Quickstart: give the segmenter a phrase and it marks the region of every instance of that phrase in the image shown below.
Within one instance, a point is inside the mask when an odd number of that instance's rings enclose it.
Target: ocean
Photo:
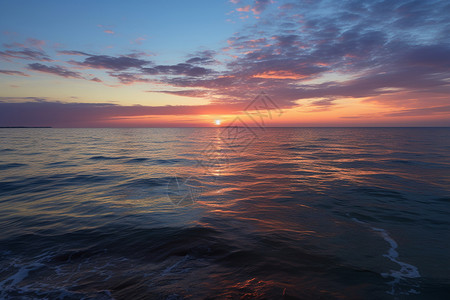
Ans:
[[[448,299],[450,289],[450,128],[221,128],[68,129],[40,128],[0,129],[0,299],[370,299]]]

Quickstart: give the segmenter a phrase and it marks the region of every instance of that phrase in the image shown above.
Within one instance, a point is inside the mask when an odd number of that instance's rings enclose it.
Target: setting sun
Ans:
[[[218,120],[218,119],[214,121],[215,125],[219,126],[220,124],[221,126],[221,120]]]

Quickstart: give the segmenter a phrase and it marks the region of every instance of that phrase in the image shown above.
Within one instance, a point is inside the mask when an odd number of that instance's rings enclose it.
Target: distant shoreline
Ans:
[[[41,126],[0,126],[0,129],[29,128],[43,128],[66,129],[168,129],[172,128],[176,129],[191,128],[206,128],[225,129],[230,127],[228,126],[194,126],[172,127],[63,127]],[[292,128],[315,129],[331,129],[333,128],[338,129],[365,128],[369,129],[371,128],[375,129],[388,128],[395,128],[399,129],[404,128],[423,128],[421,129],[430,128],[450,128],[450,126],[266,126],[265,129],[270,128]],[[248,128],[257,129],[262,127],[252,126],[239,126],[243,128]]]
[[[0,128],[53,128],[50,126],[0,126]]]

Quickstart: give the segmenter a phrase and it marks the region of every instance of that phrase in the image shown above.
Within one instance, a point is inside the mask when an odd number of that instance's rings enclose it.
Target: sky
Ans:
[[[264,126],[450,126],[450,2],[427,0],[370,1],[260,0],[72,1],[18,1],[0,1],[0,126],[107,127],[167,127],[226,126],[238,118],[250,126],[256,125],[252,116],[264,116]]]

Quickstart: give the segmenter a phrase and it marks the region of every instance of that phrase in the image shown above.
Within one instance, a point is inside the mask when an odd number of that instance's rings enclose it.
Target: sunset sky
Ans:
[[[245,118],[244,108],[261,92],[265,92],[284,113],[268,121],[267,126],[450,126],[450,1],[337,1],[227,0],[177,1],[0,1],[0,126],[107,127],[146,127],[215,126],[215,120],[221,120],[222,127],[238,116]]]

